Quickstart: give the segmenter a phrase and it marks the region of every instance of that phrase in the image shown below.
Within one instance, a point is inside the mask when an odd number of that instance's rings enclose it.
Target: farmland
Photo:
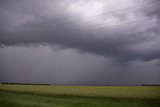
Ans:
[[[125,107],[123,106],[132,107],[138,107],[136,106],[143,107],[158,107],[160,104],[160,87],[158,86],[53,86],[33,85],[0,85],[0,107],[3,106],[9,107],[11,105],[16,107],[21,105],[22,107],[35,106],[42,107],[47,106],[49,107],[54,105],[55,106],[71,107],[73,106],[86,107],[84,106],[101,107],[109,106],[112,107]]]

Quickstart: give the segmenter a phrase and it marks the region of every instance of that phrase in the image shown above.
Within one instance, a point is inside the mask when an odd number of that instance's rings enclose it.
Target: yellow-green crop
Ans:
[[[34,85],[0,85],[0,90],[9,91],[19,92],[28,93],[40,94],[55,95],[64,95],[73,96],[90,97],[103,97],[110,98],[125,98],[142,99],[153,99],[160,100],[160,87],[158,86],[52,86]]]

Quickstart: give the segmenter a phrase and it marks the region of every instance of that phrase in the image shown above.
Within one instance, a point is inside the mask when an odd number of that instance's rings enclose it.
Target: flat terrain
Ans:
[[[112,107],[159,107],[160,105],[160,87],[158,86],[53,86],[33,85],[0,85],[0,107],[30,107],[52,107],[50,106],[59,107],[89,107],[107,107],[105,106]]]

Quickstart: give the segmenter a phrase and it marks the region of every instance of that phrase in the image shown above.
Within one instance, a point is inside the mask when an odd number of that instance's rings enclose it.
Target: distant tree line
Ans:
[[[142,84],[142,86],[160,86],[160,84]]]
[[[47,84],[37,83],[19,83],[7,82],[3,82],[0,84],[5,84],[18,85],[49,85],[51,84]]]

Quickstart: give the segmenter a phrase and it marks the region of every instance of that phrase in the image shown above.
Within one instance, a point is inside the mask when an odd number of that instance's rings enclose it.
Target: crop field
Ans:
[[[160,87],[158,86],[53,86],[33,85],[0,85],[0,107],[12,107],[42,107],[53,107],[51,106],[58,107],[76,107],[74,106],[83,107],[107,107],[105,106],[114,107],[159,107],[160,105]]]

